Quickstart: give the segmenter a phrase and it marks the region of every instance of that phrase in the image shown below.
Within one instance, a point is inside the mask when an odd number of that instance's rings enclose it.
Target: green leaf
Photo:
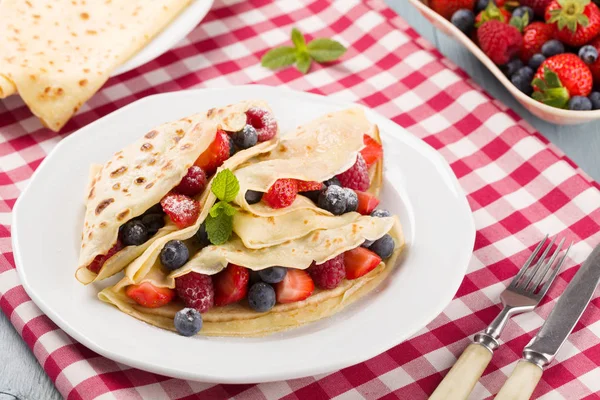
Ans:
[[[544,79],[549,89],[550,88],[559,88],[563,87],[563,86],[557,74],[551,70],[546,66],[544,68]]]
[[[521,32],[523,32],[524,28],[528,25],[529,21],[529,16],[526,12],[522,17],[514,16],[510,18],[509,24],[515,27]]]
[[[311,41],[307,46],[308,53],[315,61],[320,63],[333,61],[341,57],[345,53],[347,49],[340,43],[331,39],[325,38],[320,38]]]
[[[222,204],[221,208],[226,215],[231,216],[235,215],[235,214],[237,211],[237,209],[230,204],[225,202],[219,202]]]
[[[225,243],[230,237],[232,233],[233,225],[233,220],[232,216],[223,213],[215,217],[209,215],[206,220],[206,231],[209,239],[211,243],[215,245],[219,245]]]
[[[261,66],[271,69],[275,69],[292,65],[296,62],[296,49],[292,47],[288,46],[283,46],[281,47],[275,48],[269,51],[262,57],[261,62]]]
[[[291,39],[296,49],[296,50],[301,51],[300,52],[305,50],[306,48],[306,44],[305,39],[303,35],[297,28],[293,28],[291,34]]]
[[[534,78],[531,84],[536,87],[540,90],[543,91],[547,90],[547,86],[545,81],[539,78]]]
[[[218,199],[226,202],[234,200],[237,195],[239,191],[239,182],[233,173],[228,169],[224,169],[217,174],[214,178],[211,186],[211,190],[215,195]]]
[[[306,52],[302,52],[298,54],[297,55],[297,59],[296,66],[298,70],[304,74],[306,74],[310,68],[311,64],[311,59],[308,53]]]
[[[209,211],[209,215],[216,218],[217,217],[222,213],[223,208],[222,204],[227,204],[220,201],[213,205]]]

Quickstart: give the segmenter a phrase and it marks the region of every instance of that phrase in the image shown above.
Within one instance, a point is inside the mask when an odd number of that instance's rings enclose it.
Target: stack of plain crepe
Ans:
[[[70,118],[106,81],[114,70],[136,53],[167,25],[189,4],[189,0],[0,0],[0,99],[18,93],[34,114],[50,129],[58,131]]]
[[[199,248],[194,235],[216,200],[208,187],[201,196],[202,211],[195,225],[156,236],[124,270],[124,276],[115,286],[104,289],[99,295],[100,299],[141,320],[162,328],[174,330],[173,317],[185,305],[178,299],[160,308],[145,308],[126,296],[125,291],[129,285],[149,282],[156,286],[174,288],[176,278],[192,271],[213,276],[232,263],[257,271],[276,265],[290,268],[307,269],[313,261],[320,263],[361,245],[365,240],[375,240],[387,233],[391,234],[397,244],[394,254],[369,273],[355,280],[345,280],[334,290],[317,290],[306,300],[288,304],[277,304],[269,312],[259,313],[250,309],[245,300],[235,304],[213,308],[203,314],[204,324],[200,334],[226,336],[259,336],[291,328],[332,315],[375,288],[391,271],[404,243],[397,217],[379,218],[361,215],[355,212],[335,216],[317,206],[306,197],[299,195],[291,206],[279,209],[270,208],[261,202],[251,205],[246,202],[244,194],[247,190],[266,191],[277,179],[286,178],[322,182],[350,168],[363,146],[363,134],[368,133],[379,141],[377,127],[371,124],[360,109],[350,109],[328,114],[294,130],[288,134],[236,154],[221,167],[231,169],[239,181],[240,190],[234,204],[239,210],[234,217],[232,237],[226,243]],[[169,240],[183,240],[191,250],[190,260],[180,269],[170,272],[161,267],[159,255],[162,248]],[[371,192],[377,194],[382,182],[382,160],[371,167]],[[231,106],[234,118],[249,105],[258,102],[245,102],[243,106]],[[157,199],[153,198],[140,208],[141,212]],[[139,141],[130,148],[140,146]],[[155,137],[160,143],[161,134]]]

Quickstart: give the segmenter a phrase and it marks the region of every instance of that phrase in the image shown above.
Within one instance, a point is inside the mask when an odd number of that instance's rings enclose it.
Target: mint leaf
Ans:
[[[262,57],[261,62],[261,66],[271,69],[275,69],[292,65],[296,62],[296,49],[292,47],[286,46],[282,46],[269,51]]]
[[[220,202],[220,204],[222,204],[221,208],[225,214],[229,216],[233,216],[237,211],[237,209],[228,203],[224,202]]]
[[[310,68],[311,64],[311,59],[308,53],[306,52],[302,52],[297,54],[297,59],[296,66],[298,70],[304,74],[306,74]]]
[[[226,202],[233,201],[237,195],[239,191],[239,182],[233,173],[228,169],[224,169],[217,174],[213,179],[211,186],[211,190],[215,195],[218,199]]]
[[[339,58],[345,53],[347,49],[340,43],[331,39],[325,38],[321,38],[313,40],[307,45],[307,49],[308,53],[315,61],[320,63],[333,61]]]
[[[291,39],[296,49],[296,50],[301,52],[305,50],[306,48],[306,44],[305,39],[303,35],[297,28],[293,28],[291,34]]]
[[[216,245],[220,245],[226,242],[230,237],[232,233],[233,225],[233,217],[225,213],[221,213],[216,217],[209,215],[206,220],[206,231],[209,239],[212,244]]]
[[[217,217],[224,212],[222,212],[223,209],[222,204],[227,204],[220,201],[213,205],[209,211],[209,215],[213,217]]]

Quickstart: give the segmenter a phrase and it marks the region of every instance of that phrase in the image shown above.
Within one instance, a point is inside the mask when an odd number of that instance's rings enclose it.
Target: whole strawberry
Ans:
[[[548,6],[553,0],[520,0],[520,4],[523,6],[527,6],[532,8],[535,14],[540,17],[543,17],[546,9]]]
[[[543,62],[536,73],[532,83],[534,89],[533,98],[548,105],[560,108],[565,108],[570,98],[576,96],[588,96],[591,92],[593,84],[592,73],[588,67],[577,55],[570,53],[563,53],[549,58]]]
[[[600,11],[596,5],[589,0],[553,0],[545,11],[545,19],[548,24],[554,24],[557,28],[556,38],[567,45],[574,46],[580,46],[586,44],[600,33]]]
[[[541,52],[542,45],[554,37],[556,29],[554,25],[550,25],[543,22],[533,22],[524,28],[523,33],[523,43],[519,55],[520,59],[525,63],[528,63],[531,57],[535,54]]]
[[[455,12],[461,9],[466,9],[473,10],[475,2],[475,0],[429,0],[429,7],[445,18],[449,20]]]
[[[516,55],[518,54],[522,44],[522,38],[521,34],[517,28],[513,26],[494,20],[483,23],[477,30],[477,38],[480,47],[487,56],[497,65],[504,65]]]
[[[589,68],[592,74],[594,81],[600,83],[600,56],[596,61],[591,64],[588,65]],[[589,44],[594,47],[596,48],[596,50],[600,51],[600,36],[591,41]]]

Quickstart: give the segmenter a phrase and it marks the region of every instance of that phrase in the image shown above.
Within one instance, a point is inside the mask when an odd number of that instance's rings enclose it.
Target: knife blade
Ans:
[[[579,269],[557,302],[537,334],[523,350],[523,357],[528,361],[536,364],[542,368],[552,362],[554,358],[582,315],[590,301],[600,280],[600,244],[591,253]]]

